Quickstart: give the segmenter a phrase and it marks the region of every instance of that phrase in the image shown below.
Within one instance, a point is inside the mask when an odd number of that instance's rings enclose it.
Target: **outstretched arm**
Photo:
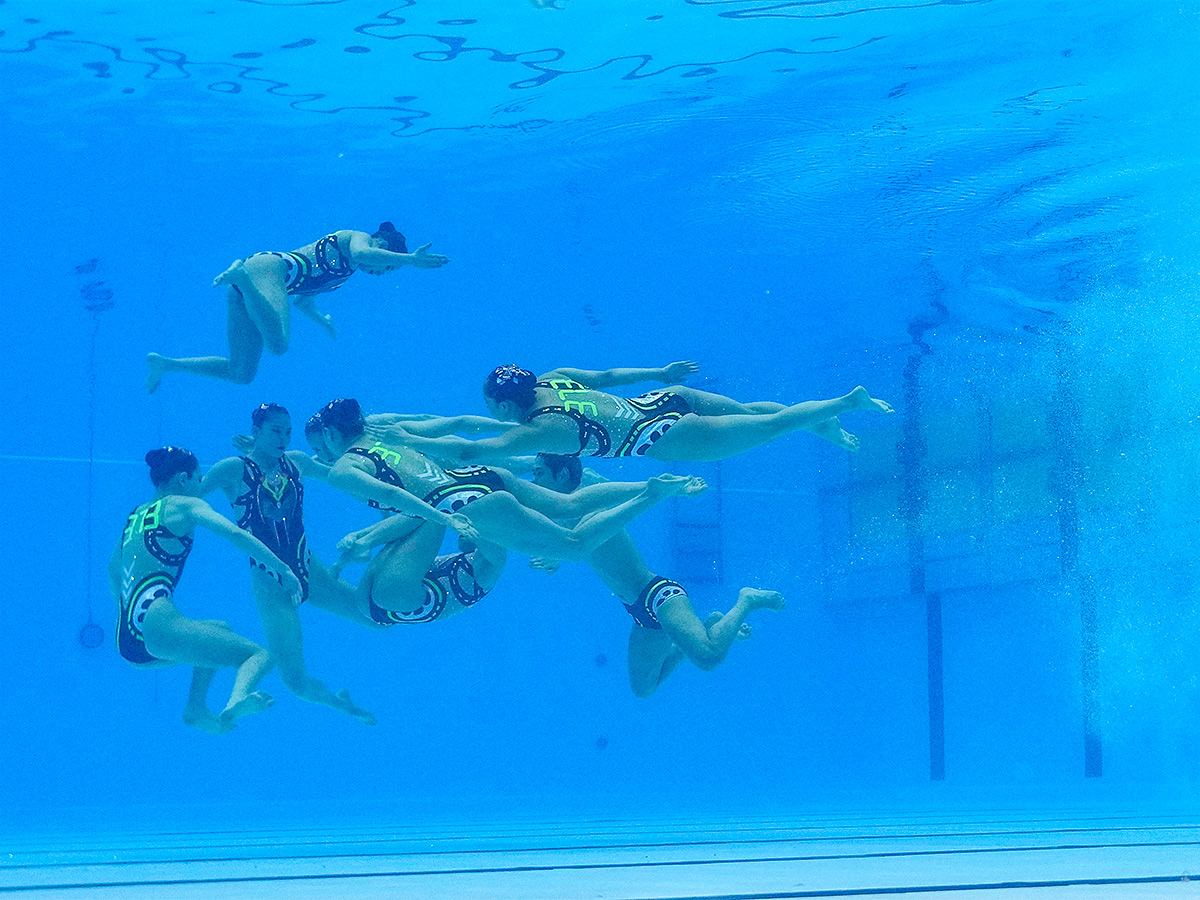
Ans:
[[[367,417],[366,426],[369,434],[385,442],[390,438],[402,442],[412,435],[435,438],[450,435],[473,435],[489,433],[503,433],[514,427],[515,423],[502,422],[489,417],[474,415],[444,416],[423,415],[380,414]]]
[[[331,467],[312,456],[301,451],[287,451],[286,456],[297,468],[301,476],[307,478],[316,478],[327,480]]]
[[[403,427],[411,434],[429,437],[438,437],[455,434],[460,435],[470,435],[503,433],[515,427],[515,423],[504,422],[485,416],[467,415],[436,417],[427,420],[404,423]]]
[[[679,361],[660,368],[620,368],[598,371],[569,368],[560,368],[539,377],[539,381],[559,376],[578,382],[588,388],[597,389],[628,385],[646,381],[656,381],[666,384],[674,384],[682,381],[699,370],[698,364],[692,361]]]
[[[564,435],[549,431],[538,420],[532,423],[515,425],[497,436],[473,440],[451,435],[433,438],[409,433],[397,436],[397,440],[434,459],[456,465],[498,461],[541,451],[566,453],[575,452],[579,449],[572,431]]]
[[[407,265],[422,268],[436,268],[448,264],[449,258],[439,254],[428,254],[429,242],[411,253],[397,253],[383,248],[371,246],[372,237],[364,232],[353,231],[351,235],[349,250],[352,263],[357,266],[364,266],[370,269],[383,270],[392,270]]]
[[[204,527],[226,539],[238,549],[266,566],[276,574],[281,584],[291,597],[294,603],[299,604],[302,593],[301,585],[293,571],[264,544],[251,534],[237,527],[234,523],[217,513],[204,501],[198,498],[188,498],[186,509],[196,524]]]
[[[402,488],[387,484],[375,478],[352,463],[341,460],[329,472],[328,480],[332,486],[358,499],[368,502],[373,501],[380,506],[392,509],[405,515],[427,520],[442,526],[455,529],[471,540],[478,536],[462,516],[447,514],[436,509]]]
[[[205,496],[216,490],[222,490],[229,494],[236,489],[237,482],[241,479],[244,465],[241,459],[235,457],[222,460],[212,465],[202,478],[201,487],[201,496]],[[235,436],[235,444],[237,440]]]

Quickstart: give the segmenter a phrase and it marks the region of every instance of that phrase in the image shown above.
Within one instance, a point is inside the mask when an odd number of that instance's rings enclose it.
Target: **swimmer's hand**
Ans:
[[[696,373],[700,368],[697,362],[689,361],[678,361],[670,364],[662,369],[660,379],[664,384],[672,384],[685,381],[689,375]]]
[[[420,268],[437,268],[446,265],[450,261],[448,257],[438,254],[433,254],[426,252],[432,243],[427,243],[408,255],[408,264]]]
[[[254,450],[254,439],[248,435],[239,434],[233,436],[232,441],[235,448],[244,455],[248,455]]]
[[[530,568],[548,573],[553,573],[557,571],[562,563],[558,560],[543,558],[531,558],[529,561]]]
[[[296,608],[302,603],[303,597],[302,587],[296,575],[290,569],[286,569],[279,574],[280,582],[292,603]]]
[[[372,549],[367,537],[371,529],[364,529],[347,535],[337,542],[337,548],[342,554],[343,558],[348,561],[363,561],[368,558]]]
[[[330,567],[329,572],[335,579],[340,578],[341,573],[347,565],[355,561],[351,554],[347,553],[343,553],[338,558]]]
[[[471,542],[476,543],[480,540],[478,532],[469,518],[464,513],[453,513],[448,516],[446,522],[447,526],[453,529],[464,538]]]
[[[368,421],[365,426],[365,434],[368,438],[385,443],[402,443],[412,436],[402,423],[396,422],[385,424],[373,424]]]

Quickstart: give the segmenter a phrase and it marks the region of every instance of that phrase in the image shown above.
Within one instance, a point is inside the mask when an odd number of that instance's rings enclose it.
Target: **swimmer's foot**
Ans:
[[[858,451],[860,447],[859,438],[843,429],[837,417],[832,417],[818,423],[811,428],[811,432],[817,436],[847,450],[854,452]]]
[[[225,284],[232,284],[243,275],[244,267],[244,260],[238,258],[223,272],[214,278],[213,282],[213,286],[219,286]]]
[[[224,722],[205,707],[189,707],[184,710],[183,719],[185,724],[210,734],[224,734],[231,730],[235,727],[233,723]]]
[[[878,399],[872,398],[864,387],[858,386],[845,398],[850,404],[851,409],[873,410],[885,413],[895,412],[890,404]]]
[[[348,691],[343,689],[335,695],[334,708],[355,718],[367,725],[373,725],[378,724],[375,716],[363,708],[356,705],[351,699]]]
[[[649,496],[659,499],[680,495],[693,496],[702,492],[707,489],[708,485],[702,478],[668,474],[655,476],[647,481],[645,491]]]
[[[704,621],[705,629],[709,630],[724,618],[725,614],[719,611],[712,611]],[[749,623],[743,622],[736,636],[736,640],[748,640],[752,635],[753,630]]]
[[[158,388],[166,370],[165,366],[166,358],[155,352],[150,352],[147,356],[147,362],[149,371],[145,383],[147,393],[154,393]]]
[[[785,608],[785,600],[782,594],[778,592],[744,587],[739,592],[739,602],[746,603],[750,610],[765,609],[781,610]]]
[[[267,693],[259,691],[249,694],[241,700],[226,707],[219,717],[220,722],[225,723],[232,727],[234,722],[242,717],[264,711],[274,705],[274,699]]]

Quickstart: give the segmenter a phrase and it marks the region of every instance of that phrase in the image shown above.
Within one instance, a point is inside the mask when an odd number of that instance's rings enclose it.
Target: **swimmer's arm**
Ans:
[[[516,475],[520,476],[531,475],[537,459],[536,455],[524,455],[498,459],[490,464],[492,468],[504,469]]]
[[[409,516],[420,518],[447,527],[454,527],[451,516],[435,509],[405,489],[384,483],[351,463],[341,460],[330,471],[328,481],[334,487],[360,500],[375,502]]]
[[[212,509],[206,502],[198,498],[177,498],[184,504],[184,508],[195,524],[202,526],[226,539],[238,549],[266,566],[278,576],[283,587],[298,601],[301,593],[301,588],[298,580],[290,568],[282,561],[264,544],[250,533],[239,528],[232,522]]]
[[[420,523],[415,523],[412,517],[394,514],[368,527],[346,537],[354,539],[355,543],[364,549],[368,550],[381,545],[390,543],[411,534]]]
[[[660,368],[620,368],[598,371],[569,368],[560,368],[539,377],[539,381],[560,377],[575,381],[587,388],[598,389],[629,385],[647,381],[655,381],[668,384],[681,382],[700,368],[694,361],[679,361]]]
[[[318,478],[324,480],[328,478],[331,467],[312,456],[299,451],[287,451],[285,455],[297,468],[301,476],[305,478]]]
[[[502,459],[534,453],[544,450],[552,452],[565,452],[549,441],[556,435],[547,433],[537,421],[531,424],[518,425],[497,436],[474,440],[452,435],[434,438],[411,435],[404,440],[411,448],[432,458],[458,464],[471,464]]]
[[[314,299],[311,295],[297,295],[294,304],[297,310],[327,330],[331,337],[337,338],[336,329],[329,314],[322,313],[316,306]]]
[[[386,414],[374,414],[366,416],[364,421],[367,427],[383,427],[419,421],[427,421],[441,417],[431,414],[412,414],[388,413]]]
[[[386,442],[390,439],[404,443],[409,436],[440,437],[452,434],[474,434],[504,432],[513,427],[516,423],[509,423],[483,416],[470,415],[452,416],[440,416],[424,414],[379,414],[370,416],[365,419],[367,431],[374,438]]]
[[[431,254],[426,251],[431,244],[424,244],[411,253],[398,253],[371,245],[371,236],[364,232],[352,231],[350,240],[349,251],[351,262],[356,266],[365,265],[371,268],[394,269],[407,265],[423,268],[434,268],[442,266],[449,262],[449,258],[439,254]]]
[[[486,416],[468,415],[437,417],[419,421],[409,421],[401,425],[410,434],[434,438],[449,435],[469,435],[489,433],[503,433],[514,427],[516,423],[503,422]]]
[[[212,465],[202,478],[200,496],[205,496],[216,490],[221,490],[231,497],[243,473],[244,464],[240,458],[232,457],[220,461]]]

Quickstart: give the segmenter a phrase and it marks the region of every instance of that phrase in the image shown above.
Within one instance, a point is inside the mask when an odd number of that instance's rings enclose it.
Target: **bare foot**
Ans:
[[[185,724],[210,734],[224,734],[236,727],[231,723],[227,723],[212,714],[208,709],[203,707],[195,708],[188,707],[184,710],[183,719]]]
[[[781,610],[785,608],[785,600],[782,593],[745,587],[739,591],[739,602],[744,601],[749,604],[750,610],[765,609]]]
[[[238,258],[223,272],[214,278],[213,282],[213,286],[219,286],[225,284],[231,284],[242,275],[244,267],[244,260]]]
[[[236,720],[248,715],[264,711],[274,705],[274,701],[271,695],[261,691],[249,694],[241,700],[226,707],[219,717],[222,723],[227,723],[231,728]]]
[[[836,416],[816,424],[810,429],[811,433],[836,445],[853,452],[857,452],[860,447],[859,439],[854,435],[842,429],[840,422]]]
[[[718,611],[712,611],[704,621],[704,625],[707,631],[723,619],[725,614]],[[752,635],[752,627],[747,623],[743,622],[736,636],[736,640],[748,640]]]
[[[151,351],[147,356],[147,362],[149,370],[145,384],[148,393],[154,393],[158,388],[166,370],[164,366],[165,358],[159,354]]]
[[[700,493],[707,489],[707,484],[702,478],[667,474],[652,477],[647,482],[645,490],[648,495],[659,499],[672,496],[685,495],[692,496]]]
[[[886,413],[891,413],[894,411],[890,404],[884,401],[872,398],[863,386],[857,386],[847,397],[853,409],[862,409],[873,410]]]
[[[347,690],[343,689],[336,694],[334,698],[338,701],[333,707],[352,716],[367,725],[373,725],[377,724],[376,718],[368,711],[363,708],[356,705],[351,699]]]

